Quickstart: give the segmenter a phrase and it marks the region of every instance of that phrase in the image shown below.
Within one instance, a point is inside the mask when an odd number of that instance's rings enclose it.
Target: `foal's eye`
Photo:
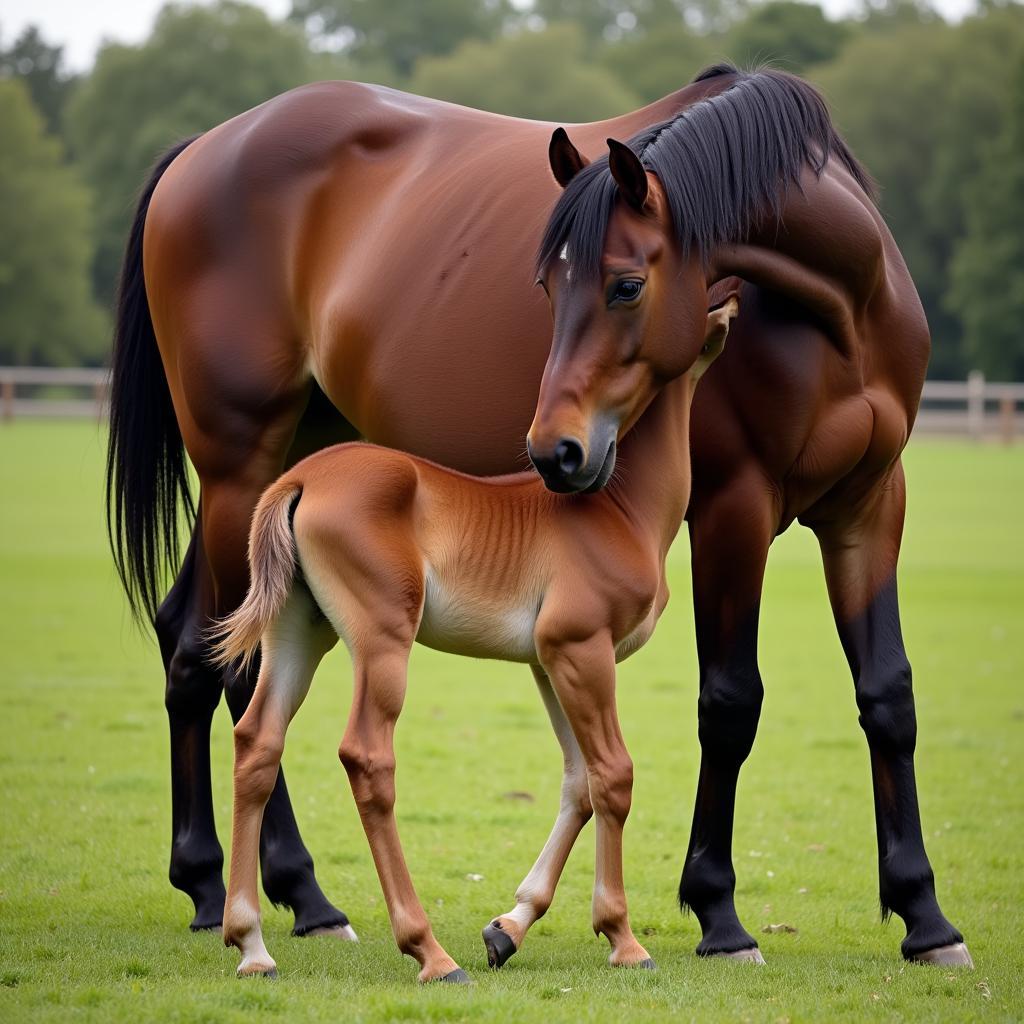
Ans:
[[[642,292],[644,284],[642,279],[625,278],[616,282],[609,297],[609,305],[620,303],[629,303],[638,299]]]

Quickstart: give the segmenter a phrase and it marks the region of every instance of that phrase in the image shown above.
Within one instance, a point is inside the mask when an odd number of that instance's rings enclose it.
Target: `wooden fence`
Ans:
[[[0,367],[0,417],[5,423],[21,417],[44,418],[87,418],[98,419],[106,415],[109,373],[106,369],[92,368]]]
[[[987,382],[981,372],[973,371],[966,381],[926,381],[915,433],[920,434],[1001,439],[1009,443],[1024,432],[1024,384]],[[106,414],[109,374],[105,369],[65,368],[0,367],[0,416],[5,422],[21,417],[46,418],[69,417],[100,419]]]

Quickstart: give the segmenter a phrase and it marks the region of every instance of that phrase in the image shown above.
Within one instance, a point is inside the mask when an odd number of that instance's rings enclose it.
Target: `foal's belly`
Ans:
[[[423,613],[416,641],[437,650],[471,657],[530,663],[537,661],[534,631],[540,606],[540,595],[519,594],[475,596],[448,587],[428,569]]]

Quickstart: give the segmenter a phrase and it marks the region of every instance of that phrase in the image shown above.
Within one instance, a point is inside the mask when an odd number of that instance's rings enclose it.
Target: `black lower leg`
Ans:
[[[301,838],[290,800],[282,767],[264,811],[260,842],[260,859],[263,887],[267,896],[275,905],[288,907],[294,914],[293,934],[301,936],[322,928],[342,927],[349,924],[347,916],[327,900],[315,877],[313,860]],[[227,681],[226,694],[233,720],[238,722],[251,698],[258,668],[254,667],[245,679],[232,674]]]
[[[732,954],[757,949],[757,942],[740,924],[734,901],[736,878],[731,854],[736,791],[740,769],[753,746],[764,692],[757,663],[757,640],[760,597],[768,549],[778,523],[771,489],[757,472],[739,477],[725,489],[692,502],[688,515],[690,524],[695,622],[700,674],[698,721],[702,756],[691,834],[679,888],[680,905],[693,910],[702,928],[702,938],[697,948],[698,955]]]
[[[735,794],[739,765],[726,766],[713,764],[704,756],[701,765],[697,799],[689,845],[680,883],[679,898],[682,907],[693,911],[701,926],[702,938],[696,950],[698,955],[706,956],[755,948],[758,942],[742,927],[735,909],[734,896],[736,879],[731,857],[731,843]]]
[[[170,734],[172,814],[172,843],[169,871],[170,883],[191,897],[196,912],[190,926],[194,931],[221,926],[225,895],[222,873],[224,855],[216,833],[210,778],[210,732],[212,717],[221,695],[221,678],[206,666],[196,637],[196,575],[197,542],[193,538],[174,586],[158,613],[155,625],[166,670],[165,702],[168,713]]]
[[[879,856],[880,899],[883,917],[895,912],[907,925],[907,935],[901,946],[905,958],[962,941],[962,936],[941,913],[935,892],[934,877],[925,849],[920,818],[914,764],[917,729],[911,675],[900,632],[895,580],[878,594],[864,614],[855,621],[840,625],[840,632],[854,675],[861,724],[870,748]],[[879,637],[888,638],[885,644],[878,643]]]
[[[736,659],[726,670],[710,669],[703,675],[699,705],[699,730],[702,758],[691,837],[679,889],[680,904],[693,910],[702,928],[702,939],[696,950],[699,956],[729,953],[757,947],[757,942],[741,925],[734,905],[735,877],[731,853],[736,789],[740,767],[750,751],[756,731],[763,693],[759,672],[751,656]],[[753,655],[754,645],[742,644],[745,654]],[[756,646],[756,619],[753,642]]]

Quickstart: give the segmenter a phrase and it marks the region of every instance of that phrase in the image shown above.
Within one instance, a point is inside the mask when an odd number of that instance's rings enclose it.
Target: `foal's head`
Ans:
[[[538,262],[539,281],[550,299],[554,320],[552,348],[543,377],[536,414],[528,436],[530,457],[549,489],[561,492],[597,491],[606,484],[614,469],[616,444],[666,382],[691,371],[706,345],[707,289],[701,260],[694,252],[684,253],[673,230],[670,208],[658,178],[644,169],[631,147],[610,138],[608,155],[588,166],[561,128],[552,137],[549,155],[555,177],[566,191],[553,215]]]

